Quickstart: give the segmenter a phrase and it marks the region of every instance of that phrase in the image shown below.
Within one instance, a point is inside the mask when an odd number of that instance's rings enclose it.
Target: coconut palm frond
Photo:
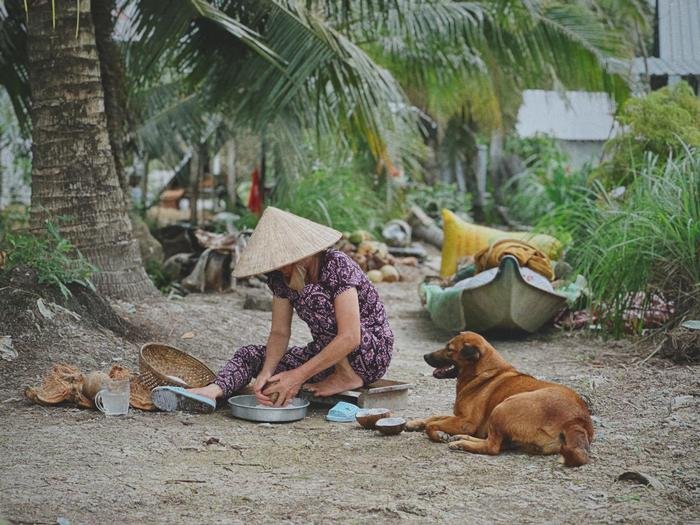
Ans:
[[[386,146],[386,133],[393,129],[395,120],[406,116],[391,109],[405,100],[402,89],[390,73],[370,59],[368,55],[348,38],[330,27],[325,21],[310,12],[293,5],[278,9],[270,18],[268,37],[271,44],[277,49],[283,50],[288,65],[285,76],[276,78],[271,71],[259,77],[256,87],[244,101],[257,115],[273,114],[284,108],[289,108],[291,112],[307,124],[318,128],[319,133],[331,133],[341,130],[364,137],[375,156],[381,156]],[[258,94],[267,87],[267,94],[261,99]],[[263,103],[256,108],[255,99]]]
[[[372,52],[372,56],[383,55],[402,62],[420,81],[433,75],[446,75],[466,71],[479,71],[483,66],[474,44],[480,41],[484,24],[489,15],[487,3],[474,2],[415,0],[394,0],[390,1],[362,0],[350,3],[326,0],[317,2],[329,16],[332,22]]]
[[[161,97],[144,102],[142,124],[136,138],[154,149],[159,137],[176,136],[166,148],[173,154],[182,142],[201,135],[215,113],[257,131],[280,125],[314,130],[317,136],[343,137],[338,143],[366,145],[377,159],[410,154],[418,120],[407,100],[403,85],[413,101],[421,101],[423,108],[437,107],[445,116],[464,111],[465,104],[478,104],[470,95],[476,87],[489,92],[482,98],[495,107],[503,107],[513,92],[530,86],[606,90],[620,99],[627,93],[625,78],[609,66],[611,56],[625,56],[630,48],[603,16],[619,5],[637,17],[645,0],[497,0],[465,2],[453,0],[305,0],[124,0],[121,13],[128,19],[128,30],[122,37],[136,97]],[[27,114],[26,64],[26,35],[22,0],[10,0],[0,6],[0,74],[20,115]],[[152,91],[159,84],[178,83],[177,91]]]
[[[559,84],[564,88],[607,92],[620,102],[629,95],[629,87],[623,71],[615,71],[612,58],[631,58],[632,50],[616,32],[611,32],[593,12],[576,3],[543,3],[540,5],[528,4],[531,23],[522,30],[510,31],[507,38],[516,45],[511,46],[512,54],[530,75],[525,75],[527,87],[550,87],[537,85],[534,77],[540,76],[555,87]]]
[[[618,32],[622,30],[626,37],[634,36],[637,31],[644,33],[649,33],[653,25],[653,19],[652,12],[654,3],[647,0],[590,0],[591,7],[598,13],[600,19],[612,30]]]
[[[136,34],[142,35],[134,45],[134,55],[149,56],[147,65],[140,59],[132,61],[134,72],[141,71],[149,64],[159,71],[163,66],[180,72],[192,91],[200,91],[209,111],[223,113],[253,128],[262,129],[283,118],[293,119],[304,127],[316,129],[317,133],[363,137],[375,156],[380,157],[390,153],[387,137],[397,118],[411,117],[391,111],[393,106],[404,101],[405,97],[399,85],[390,74],[370,59],[366,52],[316,14],[295,1],[219,1],[220,15],[252,28],[270,52],[265,56],[240,43],[237,36],[207,16],[184,17],[179,13],[166,23],[160,16],[165,16],[169,8],[147,2],[148,10],[135,16]],[[151,29],[155,21],[169,29]],[[278,60],[268,60],[273,54]]]
[[[316,9],[320,9],[337,28],[348,34],[354,34],[366,41],[374,41],[380,36],[401,36],[403,40],[419,41],[424,39],[425,35],[432,35],[431,40],[440,39],[455,41],[464,32],[470,33],[474,30],[478,31],[481,22],[488,13],[489,2],[441,0],[311,0],[306,4],[310,4]]]
[[[177,166],[188,150],[190,145],[202,142],[206,136],[210,123],[201,95],[197,93],[186,93],[181,82],[177,80],[144,89],[141,89],[131,94],[130,101],[132,108],[139,116],[138,123],[133,134],[139,150],[150,158],[160,158],[166,165]]]
[[[205,0],[126,0],[122,8],[122,13],[128,13],[129,23],[128,39],[132,42],[130,57],[135,67],[140,68],[142,78],[147,78],[151,75],[158,76],[159,71],[153,69],[169,59],[176,59],[185,69],[195,67],[199,58],[197,46],[188,45],[205,31],[215,29],[221,45],[235,43],[256,54],[271,63],[279,65],[280,57],[267,46],[259,34],[248,25],[232,17]]]
[[[559,86],[570,88],[608,91],[620,100],[627,95],[626,81],[619,72],[610,69],[611,57],[629,58],[633,47],[605,23],[606,19],[592,7],[589,1],[494,0],[489,2],[472,2],[417,0],[397,0],[382,2],[375,0],[359,0],[351,3],[318,0],[318,4],[341,26],[360,33],[368,44],[371,54],[384,64],[387,59],[395,66],[400,63],[403,85],[411,84],[417,89],[429,89],[436,79],[443,84],[459,83],[467,75],[484,74],[501,77],[520,86],[548,88]],[[624,3],[633,3],[639,0],[613,0]]]

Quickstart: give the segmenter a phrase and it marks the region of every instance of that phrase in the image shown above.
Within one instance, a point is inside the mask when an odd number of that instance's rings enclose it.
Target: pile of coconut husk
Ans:
[[[387,246],[383,243],[371,240],[365,240],[356,245],[343,238],[339,243],[337,248],[350,256],[368,276],[372,282],[395,282],[400,280],[400,275],[395,265],[397,261],[388,251]]]
[[[679,363],[700,362],[700,322],[696,321],[686,321],[666,334],[666,338],[661,349],[661,354],[665,357]]]
[[[374,240],[371,234],[363,230],[359,230],[349,234],[345,234],[341,240],[337,243],[335,248],[349,255],[367,275],[371,282],[395,282],[402,279],[396,265],[400,264],[415,266],[419,263],[417,257],[398,257],[390,253],[391,248],[386,243]]]
[[[25,395],[29,400],[40,405],[49,406],[65,403],[74,404],[81,408],[95,408],[94,400],[95,396],[105,385],[107,380],[112,379],[122,380],[130,379],[130,406],[137,409],[148,411],[154,411],[155,407],[152,402],[149,389],[143,385],[138,376],[133,374],[125,367],[118,365],[113,365],[108,373],[93,371],[84,375],[76,366],[60,363],[53,366],[44,378],[40,386],[26,388]]]

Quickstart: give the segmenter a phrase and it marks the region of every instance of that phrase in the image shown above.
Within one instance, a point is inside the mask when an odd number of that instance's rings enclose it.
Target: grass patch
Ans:
[[[65,298],[71,297],[71,293],[67,286],[71,283],[77,283],[87,287],[94,291],[96,289],[90,279],[98,269],[88,262],[72,244],[61,236],[56,226],[51,222],[47,220],[45,232],[41,236],[14,232],[6,232],[1,246],[7,251],[7,263],[2,271],[8,271],[18,266],[27,266],[36,270],[39,282],[56,286]]]

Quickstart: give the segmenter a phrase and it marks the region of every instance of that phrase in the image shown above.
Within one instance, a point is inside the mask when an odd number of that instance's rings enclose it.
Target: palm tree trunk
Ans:
[[[105,103],[105,113],[112,152],[114,159],[116,171],[124,197],[126,209],[130,210],[132,205],[130,189],[124,168],[126,163],[126,153],[124,148],[127,125],[127,102],[128,98],[125,89],[125,73],[119,49],[112,37],[114,29],[114,20],[111,12],[115,9],[115,0],[91,0],[91,7]]]
[[[140,206],[141,212],[144,217],[146,213],[148,204],[149,174],[149,159],[147,155],[144,155],[139,164],[142,166],[141,179],[141,199]]]
[[[8,146],[8,145],[0,133],[0,210],[2,210],[4,202],[3,195],[3,189],[4,167],[4,157],[3,153]]]
[[[190,161],[190,222],[193,226],[198,224],[198,215],[197,211],[198,203],[201,166],[202,159],[200,157],[200,153],[201,149],[199,144],[197,144],[192,147],[192,155]]]
[[[147,264],[151,260],[162,262],[159,257],[163,250],[154,249],[159,243],[151,234],[142,217],[133,208],[130,182],[127,179],[125,168],[128,160],[127,137],[130,129],[134,129],[134,123],[130,118],[126,76],[122,54],[113,37],[115,22],[116,0],[90,0],[105,103],[105,113],[109,138],[117,175],[124,199],[124,205],[129,215],[134,236],[139,244],[142,262]],[[145,192],[140,203],[145,202]]]
[[[229,201],[228,209],[231,210],[235,209],[237,202],[237,191],[236,156],[236,143],[234,139],[229,139],[226,143],[224,149],[225,155],[226,185]]]
[[[115,297],[136,299],[155,291],[145,272],[124,203],[124,197],[116,171],[106,122],[104,96],[89,0],[56,0],[55,29],[52,25],[51,0],[30,0],[29,5],[28,44],[29,65],[28,72],[32,101],[33,145],[31,227],[36,230],[43,228],[45,220],[51,220],[58,225],[62,234],[100,270],[93,278],[101,293]]]

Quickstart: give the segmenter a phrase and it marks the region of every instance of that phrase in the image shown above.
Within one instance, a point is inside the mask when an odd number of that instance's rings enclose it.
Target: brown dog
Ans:
[[[472,332],[464,332],[449,341],[445,348],[424,356],[425,361],[436,369],[433,374],[436,378],[457,378],[456,397],[453,416],[440,416],[410,421],[406,430],[424,430],[433,442],[451,442],[449,448],[481,454],[497,455],[505,446],[512,445],[534,454],[562,454],[566,466],[579,466],[589,462],[588,452],[593,436],[593,427],[588,408],[582,399],[572,390],[562,385],[541,381],[517,371],[481,336]]]

